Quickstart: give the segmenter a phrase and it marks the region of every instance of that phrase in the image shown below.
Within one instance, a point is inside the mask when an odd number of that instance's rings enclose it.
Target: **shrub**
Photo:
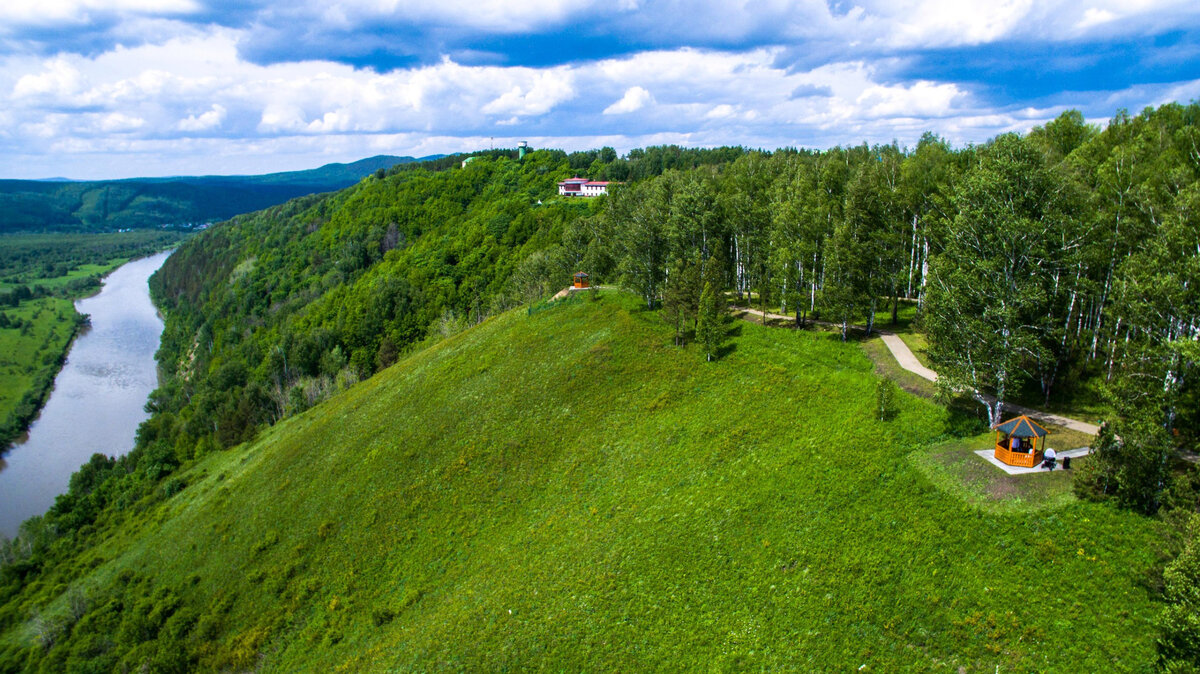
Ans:
[[[1159,664],[1162,669],[1169,672],[1200,672],[1200,514],[1193,514],[1189,526],[1189,541],[1180,555],[1166,568],[1164,575],[1166,607],[1159,618],[1158,625],[1162,633],[1158,642]]]
[[[877,418],[881,421],[885,421],[893,417],[895,413],[895,404],[897,389],[895,382],[887,378],[878,380],[876,387],[876,408]]]

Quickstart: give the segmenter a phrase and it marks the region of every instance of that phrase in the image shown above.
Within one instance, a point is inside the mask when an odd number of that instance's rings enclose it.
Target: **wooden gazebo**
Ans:
[[[1045,438],[1048,432],[1045,428],[1025,415],[1021,415],[1003,422],[995,426],[996,436],[994,456],[997,460],[1012,466],[1033,468],[1041,464],[1045,447]]]
[[[584,289],[589,288],[589,275],[585,272],[580,271],[574,274],[573,279],[573,288],[580,289]]]

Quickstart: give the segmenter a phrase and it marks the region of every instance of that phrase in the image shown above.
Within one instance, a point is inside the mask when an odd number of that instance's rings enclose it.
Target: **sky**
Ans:
[[[1075,0],[1066,2],[942,0],[432,0],[3,0],[0,4],[0,178],[116,178],[142,176],[257,173],[308,168],[380,154],[419,156],[517,144],[575,150],[611,145],[620,152],[655,144],[822,148],[866,142],[912,146],[928,130],[958,146],[984,142],[1002,132],[1029,130],[1072,108],[1101,126],[1122,107],[1132,112],[1174,101],[1186,104],[1200,97],[1200,3],[1193,0]]]

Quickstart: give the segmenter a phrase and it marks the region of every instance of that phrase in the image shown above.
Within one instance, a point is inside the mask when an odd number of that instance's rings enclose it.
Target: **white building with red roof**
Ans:
[[[606,181],[592,181],[586,178],[574,177],[558,183],[558,191],[561,196],[574,196],[591,197],[606,194],[610,182]]]

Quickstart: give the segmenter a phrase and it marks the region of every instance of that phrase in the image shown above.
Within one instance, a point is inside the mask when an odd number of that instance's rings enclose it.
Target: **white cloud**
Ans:
[[[1111,22],[1117,18],[1116,14],[1106,9],[1088,8],[1084,13],[1082,17],[1076,25],[1076,28],[1083,30],[1099,25]]]
[[[0,25],[7,24],[44,25],[58,23],[69,23],[86,24],[96,12],[124,15],[137,14],[164,16],[186,14],[198,11],[200,6],[192,0],[7,0],[0,4]]]
[[[126,133],[135,131],[145,126],[146,122],[144,119],[119,112],[113,112],[99,117],[98,128],[101,131],[107,133]]]
[[[78,69],[73,66],[67,58],[60,56],[45,63],[44,69],[40,73],[23,75],[17,81],[13,91],[13,96],[20,98],[43,96],[50,96],[62,98],[74,95],[83,87],[83,78]]]
[[[728,118],[736,114],[736,110],[732,105],[726,104],[721,104],[714,107],[704,116],[709,119],[721,119]]]
[[[608,106],[602,112],[606,115],[630,113],[639,110],[648,104],[653,103],[653,96],[645,89],[639,86],[635,86],[627,89],[622,98]]]
[[[399,20],[414,23],[428,23],[437,25],[468,26],[480,29],[502,32],[522,32],[536,26],[557,23],[575,14],[593,11],[593,6],[603,4],[597,0],[523,0],[519,3],[508,0],[350,0],[325,6],[324,16],[329,21],[338,17],[347,22],[365,19],[377,19]]]
[[[528,84],[516,84],[484,106],[481,111],[490,115],[510,114],[518,116],[542,115],[560,103],[569,100],[575,96],[572,74],[564,68],[557,68],[539,73],[527,79]],[[532,71],[532,69],[520,69],[524,71]]]
[[[311,122],[307,126],[305,130],[311,133],[337,133],[349,131],[353,129],[350,112],[344,110],[325,112],[322,117]]]
[[[970,2],[963,0],[913,0],[903,1],[891,0],[867,17],[876,18],[883,24],[882,41],[893,46],[920,46],[978,44],[992,42],[1012,34],[1027,19],[1033,6],[1033,0],[991,0],[983,2]]]
[[[926,81],[919,81],[909,86],[898,86],[872,85],[854,100],[861,108],[864,116],[874,118],[907,117],[934,118],[944,116],[952,111],[952,102],[962,94],[956,84],[938,84]]]
[[[432,64],[383,72],[320,60],[264,65],[249,62],[240,51],[247,34],[233,29],[210,28],[173,34],[160,43],[115,48],[91,57],[67,54],[44,58],[0,56],[0,106],[5,132],[0,137],[0,175],[74,175],[125,160],[129,173],[145,173],[173,161],[166,174],[208,172],[223,164],[243,173],[261,165],[276,170],[316,164],[286,164],[300,154],[319,164],[384,152],[417,155],[486,147],[493,133],[572,150],[607,144],[623,149],[654,142],[691,145],[812,146],[897,140],[911,144],[927,129],[944,135],[954,142],[980,142],[1002,131],[1028,128],[1055,116],[1063,107],[1095,101],[1111,110],[1107,91],[1080,95],[1027,109],[989,107],[969,85],[932,79],[898,80],[901,62],[884,57],[829,58],[810,67],[786,67],[780,47],[717,51],[694,48],[661,49],[621,57],[540,68],[464,65],[447,56]],[[906,16],[869,7],[837,17],[840,27],[859,26],[863,40],[878,42],[880,26],[908,26],[890,40],[905,41],[945,31],[940,40],[993,40],[1020,30],[1029,17],[1049,10],[1011,1],[978,19],[948,10],[942,17]],[[1118,104],[1135,110],[1164,96],[1198,91],[1193,82],[1178,86],[1154,85],[1113,95]],[[386,2],[336,8],[350,22],[354,11],[384,11]],[[1094,3],[1090,9],[1122,16],[1114,4]],[[1075,26],[1087,10],[1060,10]],[[903,5],[915,11],[941,7],[933,1]],[[95,159],[105,153],[124,159],[103,163]],[[254,153],[279,154],[274,165]],[[400,8],[395,11],[436,11],[437,7]]]
[[[268,134],[278,132],[297,132],[308,126],[302,109],[295,105],[280,103],[273,103],[266,106],[262,113],[258,127],[258,131]]]
[[[199,115],[190,115],[185,119],[181,120],[177,126],[178,130],[190,132],[205,131],[219,127],[224,120],[227,112],[226,108],[219,104],[213,104],[209,110]]]

